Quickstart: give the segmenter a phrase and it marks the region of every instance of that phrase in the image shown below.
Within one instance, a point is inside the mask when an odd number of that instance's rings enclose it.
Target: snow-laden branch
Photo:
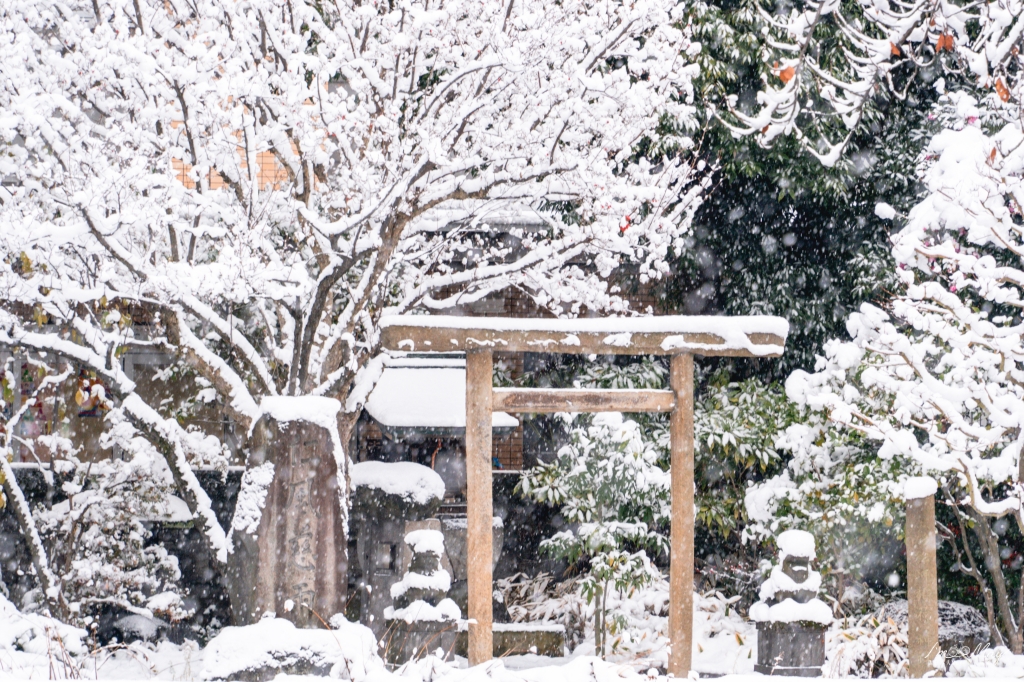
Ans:
[[[765,43],[780,56],[758,97],[759,108],[752,112],[741,111],[733,102],[722,120],[738,134],[756,135],[766,145],[780,135],[795,134],[806,150],[828,166],[835,164],[862,120],[871,101],[882,88],[893,88],[892,74],[915,71],[919,65],[947,58],[954,69],[967,71],[981,88],[991,89],[1006,97],[1020,71],[1008,63],[1020,52],[1024,23],[1024,3],[1014,0],[996,6],[969,1],[921,0],[910,4],[892,0],[862,0],[846,4],[828,0],[815,0],[781,18],[762,8],[759,17],[770,32]]]
[[[10,348],[21,347],[54,354],[94,372],[103,379],[110,392],[121,400],[120,406],[135,428],[147,435],[166,460],[179,490],[192,512],[203,521],[208,540],[220,560],[226,559],[226,546],[225,535],[212,510],[210,499],[200,485],[188,462],[189,444],[196,440],[194,436],[186,432],[175,420],[163,418],[135,392],[135,385],[118,365],[108,366],[106,358],[70,341],[61,338],[55,333],[40,333],[21,329],[13,318],[5,313],[0,313],[0,345]]]
[[[442,4],[416,0],[399,5],[293,0],[286,11],[274,0],[225,5],[220,0],[168,3],[158,0],[106,5],[98,17],[90,0],[69,0],[56,12],[49,0],[8,0],[0,19],[10,59],[0,76],[0,174],[5,179],[0,214],[0,343],[45,351],[94,371],[120,403],[116,415],[160,451],[219,556],[226,541],[186,460],[224,435],[204,424],[183,428],[171,415],[179,406],[153,405],[120,367],[123,350],[151,347],[195,369],[207,405],[216,406],[246,434],[267,398],[316,394],[352,407],[338,417],[342,441],[372,381],[379,318],[388,309],[421,309],[518,286],[553,313],[628,309],[606,284],[614,268],[628,258],[645,277],[663,277],[706,187],[693,162],[693,103],[694,53],[676,0],[639,0],[629,3],[447,0]],[[523,228],[518,217],[544,215],[541,224]],[[486,214],[497,209],[509,219],[491,226]],[[181,387],[195,398],[201,390],[187,379]],[[460,226],[443,218],[458,213]]]
[[[132,393],[122,400],[121,408],[132,424],[154,444],[167,461],[179,491],[193,513],[203,525],[203,529],[218,561],[226,561],[228,548],[227,537],[213,510],[210,498],[202,488],[188,461],[186,444],[190,436],[172,419],[164,419],[137,394]]]

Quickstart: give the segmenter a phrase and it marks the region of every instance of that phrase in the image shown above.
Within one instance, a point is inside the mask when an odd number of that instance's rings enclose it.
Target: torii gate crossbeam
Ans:
[[[694,538],[694,492],[693,355],[775,357],[783,352],[789,323],[777,317],[731,317],[667,316],[636,318],[591,318],[571,320],[429,316],[395,316],[382,318],[381,346],[384,350],[430,352],[466,351],[467,564],[469,601],[469,663],[475,665],[492,658],[492,411],[523,413],[552,412],[671,412],[671,510],[669,633],[671,645],[668,672],[684,678],[691,668],[693,606]],[[495,350],[506,352],[540,352],[574,354],[671,355],[670,390],[611,390],[493,389],[493,354]]]

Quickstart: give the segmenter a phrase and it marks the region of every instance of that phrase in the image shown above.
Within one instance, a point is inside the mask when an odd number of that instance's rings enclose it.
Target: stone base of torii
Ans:
[[[384,316],[380,344],[387,351],[466,352],[467,564],[468,581],[469,663],[474,666],[492,658],[492,486],[491,443],[492,413],[613,412],[671,412],[671,505],[669,635],[670,641],[669,674],[685,678],[691,670],[694,568],[694,355],[715,356],[778,357],[783,352],[789,323],[778,317],[668,316],[629,318],[589,318],[566,320],[526,318],[478,318],[418,315]],[[670,390],[497,389],[493,387],[493,351],[601,355],[670,355]],[[928,600],[923,583],[929,581],[935,591],[934,508],[932,504],[930,556],[926,512],[912,516],[913,502],[908,508],[907,536],[909,587],[911,676],[923,675],[919,661],[926,660],[925,646],[937,649],[937,600]]]

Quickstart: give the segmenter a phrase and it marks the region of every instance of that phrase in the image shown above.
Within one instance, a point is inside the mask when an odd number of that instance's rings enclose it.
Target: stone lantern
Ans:
[[[412,551],[409,567],[402,579],[391,587],[390,592],[394,605],[385,609],[384,614],[388,629],[382,641],[386,660],[393,665],[401,664],[440,649],[447,655],[454,650],[461,610],[447,595],[451,582],[449,573],[441,567],[441,558],[444,553],[444,536],[439,530],[419,529],[406,534],[405,541]]]
[[[811,562],[816,558],[814,537],[805,531],[789,530],[778,535],[779,560],[760,589],[760,600],[750,608],[750,618],[757,622],[758,642],[758,661],[754,669],[761,674],[812,677],[821,676],[825,657],[825,628],[832,620],[831,609],[817,597],[821,582],[820,573],[811,569]]]

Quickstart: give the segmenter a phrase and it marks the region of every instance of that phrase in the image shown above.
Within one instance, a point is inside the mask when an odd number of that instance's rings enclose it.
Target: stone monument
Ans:
[[[774,566],[769,577],[760,587],[760,600],[750,608],[750,618],[757,622],[758,642],[758,660],[754,671],[768,675],[815,677],[821,676],[825,657],[824,629],[832,620],[831,609],[817,597],[821,582],[820,573],[811,569],[811,562],[816,558],[814,537],[805,531],[789,530],[778,535],[779,563]]]
[[[391,586],[390,593],[394,605],[385,609],[384,616],[388,628],[382,642],[388,664],[397,665],[441,649],[446,656],[454,648],[462,610],[446,595],[451,585],[451,576],[441,566],[441,558],[444,553],[444,536],[439,530],[421,529],[407,533],[404,540],[412,551],[409,567],[402,579]]]

